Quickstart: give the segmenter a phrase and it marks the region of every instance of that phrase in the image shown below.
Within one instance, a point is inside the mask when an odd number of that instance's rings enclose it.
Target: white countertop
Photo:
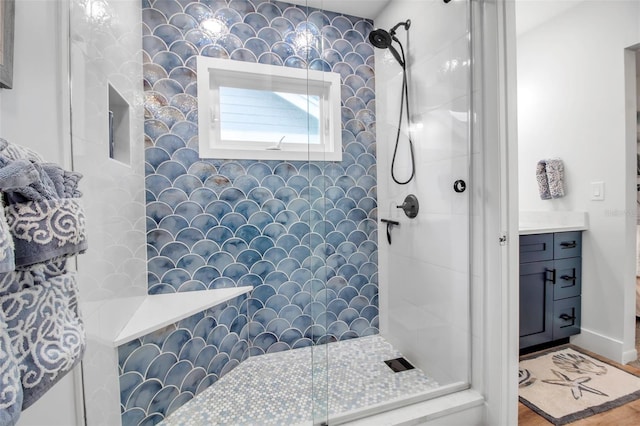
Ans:
[[[583,226],[545,226],[532,226],[528,227],[524,226],[520,226],[519,231],[519,235],[527,235],[534,234],[551,233],[561,232],[578,231],[584,231],[588,229],[587,227]]]
[[[252,285],[239,287],[218,289],[146,296],[132,317],[113,343],[116,347],[195,314],[209,308],[225,302],[253,290]]]
[[[575,231],[583,231],[588,230],[588,217],[586,212],[564,211],[521,211],[519,215],[519,234],[523,235]]]

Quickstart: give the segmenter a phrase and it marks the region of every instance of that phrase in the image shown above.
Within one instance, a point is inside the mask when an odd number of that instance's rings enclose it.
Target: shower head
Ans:
[[[385,30],[381,29],[377,29],[370,32],[369,37],[370,42],[376,47],[382,49],[388,48],[393,56],[403,68],[405,64],[397,50],[392,46],[392,41],[396,40],[399,44],[399,42],[396,37],[391,35],[390,33]]]
[[[393,47],[392,42],[394,41],[401,45],[399,40],[395,36],[395,32],[400,26],[404,26],[407,31],[411,24],[411,20],[407,20],[406,22],[401,22],[395,25],[391,30],[387,31],[383,29],[376,29],[370,32],[369,36],[369,40],[373,46],[382,49],[389,49],[392,54],[399,64],[404,68],[405,64],[404,60],[395,48]]]
[[[392,38],[389,32],[385,30],[381,29],[376,29],[371,31],[369,35],[369,40],[375,47],[383,49],[390,47],[392,42]]]

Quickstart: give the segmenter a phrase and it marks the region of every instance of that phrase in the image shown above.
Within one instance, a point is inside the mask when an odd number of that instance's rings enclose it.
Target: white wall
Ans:
[[[528,32],[521,34],[518,39],[518,105],[520,209],[534,211],[587,211],[589,216],[589,230],[583,235],[582,333],[573,342],[617,361],[628,361],[634,353],[633,325],[634,245],[630,235],[635,235],[635,202],[629,205],[628,196],[635,197],[629,178],[635,179],[635,170],[630,170],[625,123],[626,114],[624,49],[640,41],[637,1],[585,1]],[[539,200],[534,170],[539,159],[559,156],[565,163],[566,197],[555,200]],[[591,201],[591,182],[602,181],[605,185],[605,201]]]
[[[469,309],[469,248],[470,242],[469,191],[459,195],[453,191],[453,182],[459,178],[469,182],[469,161],[467,113],[470,109],[468,23],[466,2],[413,1],[393,1],[378,17],[374,26],[387,29],[399,22],[412,18],[408,42],[403,28],[396,32],[408,52],[410,94],[416,169],[416,178],[410,183],[401,187],[391,180],[390,171],[396,133],[402,81],[401,68],[387,50],[376,50],[376,130],[377,134],[379,217],[396,220],[401,224],[392,231],[392,246],[386,243],[384,223],[380,231],[380,295],[381,333],[409,359],[442,384],[469,381],[470,328]],[[398,180],[405,180],[410,175],[406,125],[403,121],[403,134],[397,156],[395,173]],[[416,219],[409,219],[397,207],[407,194],[416,194],[420,203],[420,211]]]

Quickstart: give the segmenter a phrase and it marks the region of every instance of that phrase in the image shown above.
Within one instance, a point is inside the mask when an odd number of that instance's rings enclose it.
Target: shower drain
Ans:
[[[403,357],[398,358],[384,361],[395,373],[400,372],[416,368],[412,364]]]

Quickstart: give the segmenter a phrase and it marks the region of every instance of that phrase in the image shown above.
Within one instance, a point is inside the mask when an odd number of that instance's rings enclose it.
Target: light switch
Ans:
[[[604,199],[604,182],[600,181],[598,182],[591,182],[591,200],[596,201],[603,201]]]

